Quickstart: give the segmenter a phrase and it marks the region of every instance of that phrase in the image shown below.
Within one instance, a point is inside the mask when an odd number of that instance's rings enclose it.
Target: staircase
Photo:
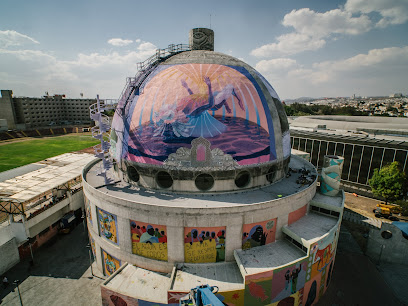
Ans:
[[[191,49],[189,45],[181,44],[176,45],[172,44],[165,49],[157,49],[155,54],[150,57],[144,61],[137,63],[138,71],[134,77],[128,77],[126,84],[118,100],[118,105],[116,111],[123,119],[127,113],[126,108],[129,102],[132,101],[135,96],[140,94],[141,85],[153,71],[156,66],[161,62],[176,54],[187,51],[190,51]]]
[[[95,121],[95,126],[91,128],[92,136],[100,141],[100,144],[93,146],[94,150],[94,155],[102,160],[102,164],[98,171],[97,175],[104,176],[105,184],[109,184],[112,180],[107,176],[107,172],[112,166],[112,160],[109,154],[108,154],[110,146],[109,137],[110,124],[110,120],[108,116],[102,113],[106,110],[112,110],[115,106],[111,104],[105,105],[105,103],[99,99],[99,95],[97,95],[97,103],[93,104],[89,107],[90,111],[90,116],[93,121]]]

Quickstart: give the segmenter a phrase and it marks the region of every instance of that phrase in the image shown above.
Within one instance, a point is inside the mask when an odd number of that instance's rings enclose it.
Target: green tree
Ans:
[[[406,177],[404,172],[400,170],[399,163],[397,162],[392,162],[392,163],[379,169],[375,169],[372,178],[368,181],[374,195],[382,197],[385,199],[386,203],[391,200],[396,200],[401,198],[404,191],[405,191]]]

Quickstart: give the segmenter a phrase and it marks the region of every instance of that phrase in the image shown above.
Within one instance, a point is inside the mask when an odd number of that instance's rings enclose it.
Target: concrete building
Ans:
[[[256,70],[238,59],[214,51],[212,29],[193,29],[190,33],[190,46],[171,45],[140,65],[141,69],[135,78],[129,78],[115,113],[111,131],[110,153],[115,166],[107,170],[108,184],[100,174],[103,164],[99,159],[90,163],[83,169],[83,184],[90,240],[98,267],[108,278],[101,287],[103,305],[178,305],[179,299],[198,285],[207,284],[219,287],[218,298],[227,304],[242,305],[275,305],[285,303],[292,305],[313,305],[325,291],[331,278],[344,203],[343,191],[329,196],[317,192],[317,171],[310,162],[291,154],[289,128],[283,107],[274,89]]]
[[[394,161],[399,161],[403,171],[408,172],[408,143],[407,139],[408,131],[408,118],[355,116],[303,116],[289,119],[291,135],[291,148],[310,153],[312,164],[321,169],[324,155],[339,155],[345,158],[342,176],[342,181],[345,189],[352,192],[358,188],[360,193],[370,189],[368,182],[375,170]]]
[[[1,256],[0,265],[0,276],[23,258],[29,258],[36,249],[50,240],[58,233],[60,219],[69,212],[75,212],[79,219],[83,213],[84,201],[81,183],[81,174],[83,166],[95,158],[90,154],[81,154],[67,153],[42,161],[0,173],[0,252]]]
[[[84,124],[89,125],[91,122],[89,118],[89,105],[96,103],[95,99],[66,99],[64,95],[45,96],[40,98],[21,97],[15,98],[11,90],[1,90],[0,105],[0,113],[1,119],[7,119],[8,129],[17,129],[22,130],[41,127],[71,124]]]

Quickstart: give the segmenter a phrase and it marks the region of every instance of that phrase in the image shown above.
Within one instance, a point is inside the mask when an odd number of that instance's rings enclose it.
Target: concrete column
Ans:
[[[168,262],[184,262],[184,227],[179,227],[167,226],[167,235],[168,241],[167,245],[168,249]]]
[[[288,225],[288,214],[284,215],[277,218],[277,222],[276,233],[275,239],[278,240],[282,239],[283,237],[282,227]]]
[[[225,252],[226,256],[225,260],[228,261],[233,261],[235,260],[234,255],[234,250],[237,249],[242,249],[242,218],[240,223],[235,224],[226,226],[226,248]]]
[[[132,253],[132,249],[131,232],[130,226],[129,219],[120,217],[121,216],[117,216],[117,223],[118,237],[120,249],[128,253]]]
[[[95,239],[95,258],[97,265],[97,267],[102,274],[103,274],[103,268],[102,255],[101,248],[99,244]]]

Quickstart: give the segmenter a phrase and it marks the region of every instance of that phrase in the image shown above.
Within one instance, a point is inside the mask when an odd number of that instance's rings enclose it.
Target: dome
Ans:
[[[111,138],[111,155],[128,177],[137,172],[138,182],[140,172],[146,172],[146,167],[151,169],[166,168],[188,169],[197,171],[210,168],[215,172],[217,167],[232,170],[255,167],[270,169],[275,164],[274,171],[286,167],[290,157],[290,139],[288,121],[280,99],[273,88],[260,73],[242,61],[221,53],[205,50],[191,50],[168,57],[144,73],[144,79],[127,102],[120,101],[112,123]],[[267,178],[260,185],[271,183]],[[277,179],[285,175],[283,170]]]

